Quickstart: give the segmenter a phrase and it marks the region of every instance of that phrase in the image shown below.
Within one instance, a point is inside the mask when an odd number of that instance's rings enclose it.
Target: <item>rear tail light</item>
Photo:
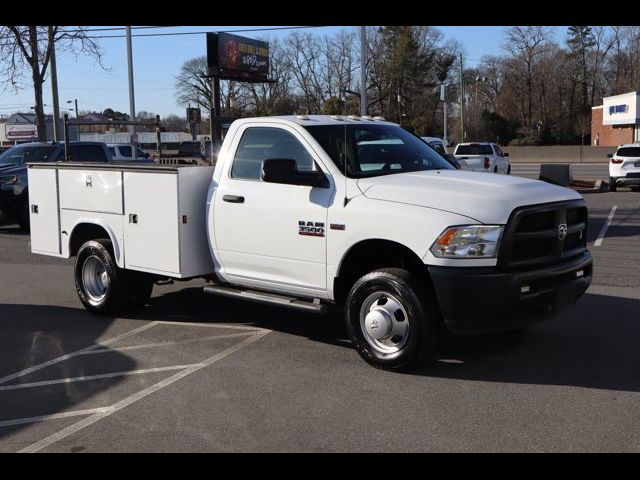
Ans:
[[[484,160],[484,167],[485,169],[489,169],[491,165],[491,161],[490,160],[488,157],[485,157]]]
[[[612,158],[611,161],[611,163],[615,164],[619,164],[623,163],[623,160],[622,159]]]

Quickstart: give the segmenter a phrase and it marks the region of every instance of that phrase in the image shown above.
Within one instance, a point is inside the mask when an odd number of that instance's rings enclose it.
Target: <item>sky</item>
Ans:
[[[255,28],[270,28],[274,27],[206,26],[192,27],[170,27],[154,29],[134,29],[133,34],[143,35],[159,33],[177,32],[190,33],[189,35],[161,36],[134,36],[132,41],[136,111],[147,110],[163,117],[171,113],[184,115],[186,105],[176,104],[174,80],[184,62],[194,57],[206,54],[205,35],[195,32],[214,31],[234,31]],[[79,111],[102,111],[107,108],[129,113],[126,38],[101,38],[100,43],[104,52],[103,64],[107,69],[103,69],[91,58],[76,57],[64,52],[57,53],[58,88],[61,113],[75,114],[73,101],[77,98]],[[463,45],[466,66],[475,67],[482,55],[499,55],[503,53],[500,46],[504,39],[505,26],[438,26],[445,40],[456,39]],[[12,88],[0,92],[0,114],[10,114],[16,111],[28,112],[34,103],[33,90],[29,84],[30,75],[26,71],[22,83],[25,87],[16,93]],[[294,30],[289,29],[266,32],[240,32],[242,36],[255,37],[267,34],[272,37],[284,37]],[[326,27],[304,29],[315,34],[333,34],[343,29],[355,29],[359,27]],[[46,113],[52,112],[51,87],[48,74],[43,93]],[[556,40],[560,41],[565,37],[566,27],[555,27]],[[102,31],[94,34],[103,36],[124,35],[124,30],[116,31]],[[110,28],[102,26],[90,28]]]

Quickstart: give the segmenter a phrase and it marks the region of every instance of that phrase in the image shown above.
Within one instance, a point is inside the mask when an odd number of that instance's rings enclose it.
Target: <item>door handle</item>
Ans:
[[[223,195],[222,199],[226,202],[235,203],[244,203],[244,198],[243,196],[231,195]]]
[[[138,222],[138,215],[136,214],[129,214],[129,223],[133,224],[137,224]]]

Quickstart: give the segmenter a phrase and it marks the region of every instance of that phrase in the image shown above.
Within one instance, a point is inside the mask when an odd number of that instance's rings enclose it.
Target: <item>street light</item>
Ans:
[[[77,99],[73,99],[75,100],[69,100],[65,102],[68,104],[76,102],[75,103],[75,109],[76,119],[78,119],[78,103]]]

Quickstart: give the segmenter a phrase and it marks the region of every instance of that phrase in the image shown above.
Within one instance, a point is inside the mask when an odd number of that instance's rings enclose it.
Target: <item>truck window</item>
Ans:
[[[71,161],[78,162],[105,162],[109,161],[105,151],[100,145],[71,145]]]
[[[345,172],[345,158],[346,160],[346,175],[351,178],[359,178],[407,172],[441,169],[453,169],[454,167],[423,140],[399,126],[381,124],[356,124],[354,125],[322,125],[305,127],[318,142],[340,170]]]
[[[494,146],[495,151],[498,156],[503,157],[504,155],[499,146],[495,145]]]
[[[290,133],[279,128],[257,127],[250,127],[244,133],[237,148],[232,167],[231,174],[233,178],[260,180],[260,174],[263,161],[269,159],[292,159],[296,161],[298,170],[305,171],[314,170],[314,161],[304,146]]]
[[[467,145],[459,145],[455,153],[457,155],[493,155],[492,149],[490,145],[474,144]]]
[[[132,150],[131,146],[119,146],[118,148],[122,157],[132,157]]]

